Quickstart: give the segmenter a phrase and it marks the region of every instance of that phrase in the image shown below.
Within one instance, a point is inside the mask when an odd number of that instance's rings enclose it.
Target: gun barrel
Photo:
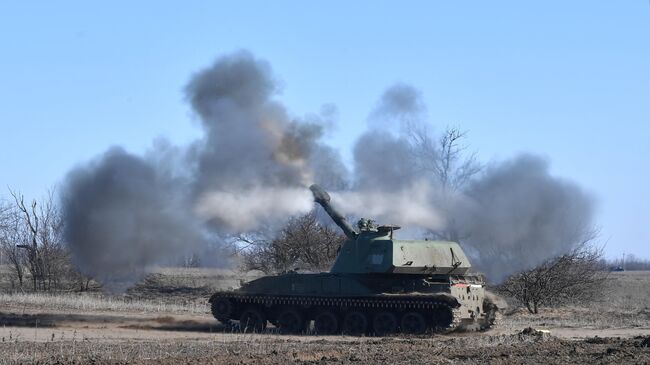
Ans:
[[[309,187],[314,197],[315,202],[321,205],[328,214],[332,219],[342,230],[346,236],[350,239],[356,239],[358,234],[348,223],[342,215],[331,206],[330,201],[331,199],[329,195],[326,191],[316,184],[314,184]]]

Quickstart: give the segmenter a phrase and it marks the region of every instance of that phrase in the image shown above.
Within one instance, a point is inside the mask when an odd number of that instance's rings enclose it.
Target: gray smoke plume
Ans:
[[[436,203],[441,192],[437,184],[419,169],[416,153],[409,138],[409,131],[423,120],[425,112],[425,107],[419,91],[409,85],[398,84],[387,89],[383,94],[369,118],[369,130],[360,136],[354,147],[354,173],[352,190],[345,192],[338,192],[333,194],[343,212],[355,216],[368,216],[386,223],[396,223],[408,228],[410,233],[417,235],[423,235],[423,229],[430,230],[444,229],[446,220]]]
[[[468,204],[460,205],[455,217],[463,242],[473,248],[475,264],[494,282],[499,282],[507,275],[539,264],[547,259],[564,253],[591,235],[593,226],[594,199],[574,183],[550,175],[548,162],[539,157],[530,155],[521,155],[513,159],[490,167],[477,179],[469,185],[466,191]]]
[[[106,288],[113,291],[121,291],[139,280],[144,273],[153,266],[195,247],[201,242],[201,231],[185,212],[182,189],[156,171],[152,164],[139,157],[131,155],[119,148],[113,148],[87,166],[75,168],[68,174],[65,188],[62,195],[66,239],[72,251],[74,262],[82,272],[105,284]]]
[[[370,120],[371,124],[382,126],[394,130],[401,130],[411,124],[420,122],[425,116],[426,108],[420,91],[410,85],[402,83],[398,83],[390,87],[385,90],[375,108],[370,115]]]
[[[416,175],[416,171],[411,148],[407,140],[401,137],[397,137],[390,133],[382,131],[372,131],[364,134],[357,141],[354,148],[355,184],[356,190],[369,190],[394,191],[411,185]]]
[[[76,168],[67,175],[62,200],[66,228],[65,236],[72,250],[74,260],[81,271],[101,282],[110,290],[121,290],[135,282],[153,266],[168,263],[189,250],[215,243],[226,234],[252,230],[263,225],[278,225],[293,215],[305,213],[313,208],[312,196],[306,186],[314,182],[321,182],[326,186],[339,188],[345,186],[346,171],[335,150],[318,142],[322,134],[321,118],[311,115],[308,121],[291,117],[282,105],[271,98],[278,89],[267,63],[256,59],[246,51],[217,59],[213,65],[192,77],[186,89],[187,98],[200,121],[204,132],[204,137],[186,147],[174,146],[163,140],[157,140],[145,157],[134,156],[118,148],[111,149],[88,164]],[[324,109],[323,120],[327,123],[336,110],[329,107]]]
[[[370,213],[382,221],[421,228],[416,234],[427,232],[435,237],[460,241],[474,260],[474,266],[486,274],[491,282],[499,282],[509,274],[536,266],[547,259],[566,252],[580,243],[593,232],[594,199],[573,182],[550,175],[548,162],[539,157],[525,154],[503,162],[496,162],[481,171],[473,160],[456,161],[463,152],[462,146],[447,160],[442,142],[428,132],[424,119],[424,108],[420,93],[403,84],[390,88],[383,94],[378,105],[371,114],[371,119],[380,118],[383,123],[389,122],[399,126],[392,131],[371,130],[360,137],[354,148],[355,170],[353,191],[332,194],[345,213],[357,216]]]
[[[243,230],[250,229],[275,217],[283,217],[308,211],[313,207],[311,195],[305,187],[325,176],[321,168],[317,177],[310,163],[332,166],[329,173],[338,174],[341,169],[338,157],[334,152],[318,142],[322,135],[322,125],[317,121],[302,121],[290,117],[283,106],[271,98],[276,89],[268,64],[256,60],[248,53],[241,53],[219,60],[211,67],[194,76],[187,87],[188,100],[201,118],[206,137],[193,147],[197,166],[195,180],[197,199],[195,211],[201,217],[221,229]]]
[[[360,136],[355,145],[354,149],[355,185],[358,190],[375,190],[392,191],[410,186],[418,177],[417,164],[412,146],[408,139],[410,130],[417,124],[421,124],[424,117],[425,108],[421,93],[410,85],[402,84],[396,84],[385,91],[369,117],[369,130]]]
[[[195,146],[197,163],[196,182],[198,191],[227,188],[251,187],[257,185],[271,186],[288,185],[297,186],[305,183],[306,175],[305,159],[321,132],[320,125],[293,122],[282,105],[270,99],[276,89],[270,74],[270,68],[265,62],[257,61],[248,52],[220,59],[211,67],[195,75],[187,86],[187,97],[196,113],[200,116],[206,137]]]
[[[337,149],[322,143],[323,132],[331,126],[336,109],[328,105],[320,114],[297,118],[274,98],[279,90],[269,65],[244,51],[217,60],[214,64],[193,76],[186,88],[187,99],[201,124],[203,137],[187,146],[177,146],[159,139],[142,158],[115,147],[89,163],[73,169],[67,176],[62,195],[66,238],[72,250],[74,261],[81,270],[113,290],[121,290],[135,282],[153,266],[168,263],[184,253],[220,243],[223,236],[269,227],[280,227],[289,217],[310,211],[314,205],[308,186],[316,182],[331,191],[334,202],[348,216],[375,218],[381,222],[413,227],[412,234],[458,239],[474,258],[475,264],[495,281],[514,271],[533,266],[572,247],[592,225],[593,200],[575,184],[550,175],[547,161],[527,155],[492,165],[480,172],[472,164],[449,166],[454,173],[467,173],[464,179],[441,172],[446,165],[437,140],[426,128],[426,110],[421,93],[411,86],[400,84],[388,89],[370,114],[368,131],[362,134],[354,148],[354,170],[349,172],[341,161]]]

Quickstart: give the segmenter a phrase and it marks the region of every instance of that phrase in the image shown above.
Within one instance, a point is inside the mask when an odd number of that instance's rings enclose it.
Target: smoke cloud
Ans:
[[[308,211],[313,206],[310,194],[298,193],[298,187],[306,187],[315,180],[314,170],[308,165],[316,160],[314,154],[327,148],[318,143],[324,131],[318,120],[303,121],[290,117],[284,106],[271,99],[277,88],[268,64],[245,52],[220,59],[210,67],[194,76],[189,83],[186,90],[188,99],[201,120],[206,137],[194,145],[192,159],[196,161],[196,170],[194,176],[195,193],[197,198],[195,209],[199,216],[223,230],[251,229],[259,224],[260,218],[283,217]],[[329,155],[319,154],[319,158],[338,161],[338,157],[330,151]],[[320,164],[330,164],[326,160]]]
[[[313,208],[313,197],[307,189],[301,188],[288,189],[257,187],[244,192],[222,191],[212,191],[200,197],[195,210],[198,216],[207,219],[218,217],[227,226],[236,232],[242,232],[252,230],[259,226],[261,222],[269,222],[278,216],[283,217],[307,213]]]
[[[174,182],[163,177],[144,159],[127,153],[119,148],[113,148],[87,166],[76,168],[68,174],[66,187],[63,193],[63,205],[66,239],[73,253],[73,259],[81,271],[101,282],[111,291],[121,291],[140,279],[143,274],[153,266],[195,247],[201,241],[200,230],[183,208],[183,192]]]
[[[451,172],[473,171],[466,180],[445,175],[439,141],[427,130],[426,108],[420,92],[407,84],[399,84],[387,89],[369,115],[369,130],[359,137],[353,149],[354,167],[348,171],[335,147],[324,144],[322,138],[336,115],[336,109],[328,104],[321,113],[302,118],[291,115],[286,107],[274,99],[280,89],[269,64],[244,51],[217,59],[212,65],[192,76],[185,90],[187,101],[200,122],[202,137],[186,146],[175,146],[164,140],[157,140],[144,156],[137,156],[115,147],[88,163],[75,168],[66,177],[62,197],[67,240],[78,268],[112,290],[121,290],[135,282],[153,266],[167,263],[186,252],[217,244],[225,236],[270,227],[280,227],[289,217],[308,212],[314,207],[308,185],[317,182],[332,193],[333,203],[351,218],[367,217],[416,229],[411,232],[459,240],[474,259],[474,263],[495,282],[508,274],[537,264],[572,247],[592,225],[593,199],[575,184],[552,176],[547,161],[531,155],[524,155],[474,171],[465,166],[447,166]]]
[[[335,202],[343,212],[355,216],[370,216],[387,223],[394,223],[417,229],[406,232],[406,237],[414,234],[459,241],[468,252],[476,268],[485,273],[491,282],[499,282],[510,274],[533,267],[552,257],[566,252],[593,233],[594,199],[575,183],[550,175],[549,162],[537,156],[523,154],[506,161],[492,163],[484,169],[469,156],[468,160],[462,160],[463,147],[450,148],[450,140],[437,139],[427,128],[425,109],[420,93],[409,85],[399,84],[387,89],[370,115],[371,129],[358,139],[354,148],[353,189],[332,195]]]
[[[460,205],[454,217],[465,243],[473,248],[475,263],[492,281],[499,282],[507,275],[539,264],[542,260],[562,254],[592,233],[594,204],[593,198],[574,183],[550,175],[548,162],[538,156],[522,155],[513,159],[489,167],[481,177],[470,184],[466,193],[470,204]]]
[[[335,150],[318,142],[324,130],[318,116],[310,116],[309,121],[290,117],[284,106],[272,99],[278,88],[267,63],[256,59],[250,53],[241,52],[217,60],[213,65],[193,76],[186,88],[187,99],[201,122],[203,137],[188,146],[174,146],[163,140],[157,140],[145,157],[134,156],[118,148],[113,148],[90,163],[73,169],[66,178],[63,199],[64,217],[67,223],[65,235],[72,249],[74,260],[82,272],[96,279],[112,290],[121,290],[137,281],[151,267],[168,262],[188,251],[217,242],[225,235],[280,224],[293,215],[305,213],[313,208],[312,196],[306,186],[314,182],[323,182],[325,186],[342,187],[345,170]],[[325,108],[324,121],[336,110]],[[316,174],[311,165],[318,167]]]
[[[377,126],[387,127],[391,130],[403,131],[412,124],[420,122],[425,117],[426,109],[421,92],[412,86],[404,83],[398,83],[386,89],[381,96],[379,101],[375,108],[371,113],[369,118],[372,125]]]
[[[337,204],[338,209],[344,214],[354,216],[372,217],[386,224],[397,223],[401,225],[422,228],[429,230],[440,230],[445,228],[446,221],[443,215],[433,204],[436,200],[432,186],[426,180],[420,180],[412,183],[407,187],[390,192],[378,190],[362,190],[339,192],[332,194],[334,200]]]

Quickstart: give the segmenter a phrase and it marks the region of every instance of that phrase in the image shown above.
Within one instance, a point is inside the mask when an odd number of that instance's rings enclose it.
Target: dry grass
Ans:
[[[628,271],[626,272],[615,272],[611,273],[605,285],[602,299],[592,303],[591,307],[595,309],[604,307],[605,306],[620,311],[632,312],[647,311],[650,307],[650,271]]]
[[[33,309],[43,309],[63,311],[80,311],[85,312],[100,311],[154,313],[191,313],[196,314],[207,313],[206,302],[202,301],[195,303],[182,301],[176,303],[160,300],[137,300],[121,296],[109,296],[100,294],[82,293],[16,293],[12,294],[0,293],[0,306],[7,307]]]
[[[36,292],[11,292],[6,282],[1,280],[0,291],[0,305],[4,307],[14,307],[36,309],[45,309],[69,311],[103,311],[153,313],[186,313],[199,314],[208,313],[207,300],[211,294],[218,290],[226,290],[235,288],[240,286],[242,280],[251,280],[257,276],[242,274],[229,270],[202,268],[158,268],[136,285],[123,294],[113,294],[103,293],[99,290],[88,292],[54,292],[48,293]],[[8,273],[6,267],[0,267],[0,274],[4,279]]]
[[[592,302],[578,305],[555,308],[541,308],[539,315],[532,315],[522,308],[511,308],[504,310],[500,320],[497,324],[514,329],[524,326],[582,328],[593,328],[600,329],[605,328],[650,327],[650,272],[644,271],[634,272],[614,272],[608,277],[600,296]]]
[[[242,273],[237,271],[225,269],[204,268],[165,267],[153,269],[149,278],[155,278],[159,286],[164,287],[209,288],[213,290],[224,290],[233,289],[239,287],[242,281],[248,281],[260,276],[255,273]]]

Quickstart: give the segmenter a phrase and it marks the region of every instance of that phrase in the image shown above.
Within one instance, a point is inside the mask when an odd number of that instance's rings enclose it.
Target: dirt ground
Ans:
[[[171,295],[164,276],[154,276],[127,295],[129,301],[106,304],[82,298],[69,301],[65,298],[4,295],[0,296],[0,364],[38,363],[43,364],[127,364],[273,364],[384,363],[388,364],[457,363],[536,364],[543,363],[650,364],[650,311],[647,305],[650,274],[630,274],[624,273],[610,279],[611,290],[603,300],[610,303],[608,309],[603,309],[603,302],[588,306],[544,310],[540,315],[534,316],[512,307],[502,310],[493,329],[477,333],[455,333],[422,337],[402,337],[294,336],[280,335],[271,329],[261,334],[238,334],[212,320],[203,304],[211,289],[199,283],[188,285],[174,281],[175,290]],[[548,330],[551,334],[543,335],[520,333],[526,327]],[[159,288],[163,299],[175,303],[155,306],[155,298],[160,297],[155,288]],[[48,300],[57,305],[47,306]]]

